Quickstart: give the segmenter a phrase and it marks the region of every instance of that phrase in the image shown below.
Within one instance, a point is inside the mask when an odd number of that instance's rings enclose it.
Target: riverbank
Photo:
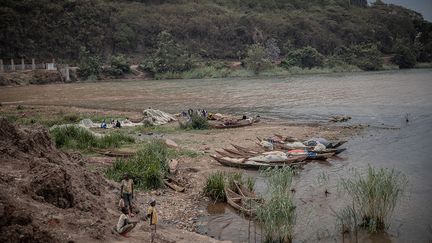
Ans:
[[[202,241],[211,242],[210,238],[186,232],[197,232],[197,225],[201,217],[209,216],[206,207],[211,203],[209,199],[203,196],[202,191],[206,178],[216,171],[234,172],[245,172],[241,170],[222,166],[210,158],[208,154],[214,154],[215,150],[230,146],[231,143],[240,144],[244,146],[255,146],[256,137],[265,137],[275,133],[293,136],[303,139],[313,136],[322,137],[332,140],[345,139],[360,132],[361,128],[349,126],[344,127],[327,124],[288,124],[280,121],[276,122],[263,121],[250,127],[224,130],[204,130],[200,131],[188,130],[184,131],[177,128],[178,124],[168,124],[155,129],[148,130],[139,128],[122,128],[120,132],[139,138],[137,144],[123,146],[118,150],[132,152],[139,148],[141,143],[156,138],[171,139],[177,143],[180,150],[187,151],[177,158],[179,162],[178,172],[175,177],[184,184],[187,190],[183,193],[176,192],[168,188],[146,191],[139,191],[136,196],[137,207],[142,211],[150,197],[156,197],[161,225],[157,238],[161,242],[179,242]],[[75,123],[71,117],[89,118],[116,117],[139,117],[140,113],[84,109],[50,106],[20,106],[2,105],[0,109],[0,116],[5,116],[15,123],[24,125],[29,128],[39,124],[46,126],[65,123]],[[115,159],[91,153],[85,153],[83,159],[83,168],[90,173],[104,174],[106,169],[114,163]],[[131,232],[128,242],[138,242],[144,240],[148,240],[149,230],[145,223],[140,223],[138,230]],[[108,193],[114,198],[118,191],[118,186],[115,182],[109,181],[114,187],[108,187]],[[98,235],[103,239],[117,243],[120,239],[110,235]],[[112,205],[108,209],[112,218],[107,220],[114,225],[116,219],[114,215]],[[94,132],[102,132],[102,130],[95,128]],[[61,225],[63,219],[57,219]],[[72,232],[69,233],[74,237]]]
[[[105,76],[98,80],[80,80],[74,76],[73,80],[67,83],[84,82],[102,82],[113,81],[136,80],[158,80],[181,79],[210,79],[233,78],[258,78],[281,77],[288,77],[294,75],[310,75],[340,73],[366,73],[371,71],[365,71],[353,65],[348,65],[328,67],[322,67],[306,68],[294,67],[286,68],[275,66],[264,70],[256,75],[253,71],[240,66],[235,61],[236,66],[204,66],[196,67],[188,71],[182,72],[169,72],[152,75],[143,71],[139,70],[138,65],[131,66],[132,73],[119,77],[113,77]],[[57,71],[35,70],[37,71],[29,71],[9,73],[0,73],[0,86],[42,85],[57,83],[62,83],[62,80]],[[400,70],[398,66],[393,64],[384,64],[382,68],[377,71],[383,71]],[[413,69],[428,69],[432,68],[432,63],[417,63]]]

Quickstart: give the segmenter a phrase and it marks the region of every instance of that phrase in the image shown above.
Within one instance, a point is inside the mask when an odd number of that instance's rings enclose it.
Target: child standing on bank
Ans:
[[[154,230],[152,231],[151,238],[151,242],[154,242],[154,237],[156,233],[156,226],[158,222],[158,217],[156,207],[156,200],[153,198],[152,197],[149,201],[150,206],[147,208],[146,217],[147,219],[148,217],[150,225]],[[153,226],[155,227],[152,227]]]

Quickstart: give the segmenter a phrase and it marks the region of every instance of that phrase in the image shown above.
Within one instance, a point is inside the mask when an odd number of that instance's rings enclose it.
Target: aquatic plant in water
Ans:
[[[296,221],[295,205],[293,203],[291,191],[291,185],[293,177],[293,171],[289,166],[281,168],[269,169],[262,172],[263,175],[267,177],[270,197],[262,206],[257,208],[256,215],[256,220],[260,223],[266,242],[291,242],[294,236],[294,228]]]
[[[205,195],[217,201],[219,200],[223,202],[226,198],[225,191],[224,192],[225,184],[225,177],[223,172],[219,171],[212,174],[207,178],[206,183],[203,190]]]
[[[393,169],[376,169],[370,166],[369,166],[366,174],[364,175],[356,173],[354,177],[355,178],[342,180],[342,187],[352,199],[353,205],[349,213],[346,212],[341,215],[351,215],[351,218],[356,217],[353,219],[359,218],[358,226],[365,228],[372,233],[385,230],[388,226],[386,222],[393,212],[398,203],[404,194],[408,182],[406,176],[402,173]],[[348,222],[346,218],[344,222]]]

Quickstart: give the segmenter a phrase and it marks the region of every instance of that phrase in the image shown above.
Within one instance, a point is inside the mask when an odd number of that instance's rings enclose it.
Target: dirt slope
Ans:
[[[118,199],[118,185],[105,179],[100,173],[86,170],[86,161],[80,154],[63,152],[55,148],[47,130],[41,127],[17,127],[0,116],[0,242],[148,242],[150,235],[149,229],[145,223],[140,222],[138,227],[130,233],[130,238],[125,238],[111,232],[119,216],[115,203]],[[210,238],[168,226],[161,225],[160,230],[156,238],[156,242],[219,242]],[[143,217],[137,215],[137,220]]]

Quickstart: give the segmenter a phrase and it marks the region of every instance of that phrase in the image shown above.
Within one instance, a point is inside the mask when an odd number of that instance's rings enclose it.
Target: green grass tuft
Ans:
[[[149,143],[144,145],[136,154],[134,157],[126,159],[118,159],[106,172],[107,177],[119,182],[122,180],[124,174],[127,173],[133,178],[136,188],[141,189],[155,189],[164,187],[163,179],[168,171],[168,161],[171,156],[171,152],[163,142],[159,140],[154,140]]]
[[[219,171],[212,174],[207,178],[206,183],[204,187],[204,195],[205,195],[211,198],[216,201],[225,201],[226,199],[225,190],[224,192],[225,184],[225,180],[224,173]]]
[[[367,229],[371,233],[384,231],[387,227],[387,219],[390,217],[399,201],[404,194],[405,189],[408,182],[406,176],[400,172],[388,169],[376,169],[370,166],[369,165],[366,176],[356,173],[354,178],[342,180],[342,187],[352,198],[354,211],[356,215],[359,215],[360,221],[360,226]]]
[[[62,127],[57,127],[51,130],[51,135],[53,136],[55,144],[59,148],[75,149],[84,150],[88,150],[92,148],[107,148],[118,147],[122,144],[134,143],[134,138],[118,133],[109,134],[99,138],[92,133],[88,130],[84,128],[76,126],[64,126]]]
[[[256,215],[256,220],[260,223],[266,242],[291,242],[294,236],[294,228],[296,221],[296,217],[295,206],[294,206],[290,189],[294,173],[290,167],[285,167],[281,168],[276,168],[263,171],[262,173],[268,180],[268,186],[270,194],[270,198],[261,206],[257,208]]]

